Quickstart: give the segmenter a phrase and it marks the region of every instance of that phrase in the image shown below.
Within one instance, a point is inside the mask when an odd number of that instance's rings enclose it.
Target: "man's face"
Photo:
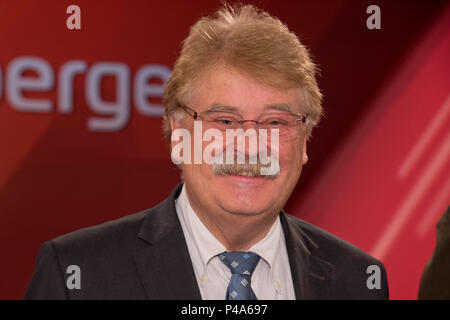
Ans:
[[[195,210],[202,210],[211,215],[217,214],[217,218],[224,214],[253,216],[258,215],[272,215],[277,214],[287,201],[299,178],[303,164],[307,162],[306,149],[306,129],[304,123],[298,122],[293,138],[287,140],[280,136],[279,145],[279,161],[281,169],[280,174],[273,179],[265,177],[249,177],[229,174],[221,175],[216,174],[211,165],[202,160],[202,164],[182,164],[183,178],[187,188],[189,199]],[[280,89],[265,85],[231,67],[224,65],[220,65],[202,72],[194,83],[192,95],[189,101],[189,107],[195,110],[199,115],[203,114],[213,106],[221,105],[230,107],[244,119],[256,120],[273,111],[267,106],[280,105],[289,106],[293,112],[304,113],[300,88]],[[193,145],[194,129],[194,123],[193,118],[186,114],[181,121],[171,120],[172,130],[179,128],[185,128],[190,131]],[[208,142],[203,142],[203,149],[207,146]],[[271,147],[270,142],[268,148],[269,154]],[[224,149],[227,142],[223,141]],[[172,146],[177,143],[173,141]]]

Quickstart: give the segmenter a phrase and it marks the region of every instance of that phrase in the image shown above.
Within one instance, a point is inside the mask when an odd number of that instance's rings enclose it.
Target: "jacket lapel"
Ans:
[[[280,217],[285,237],[295,294],[297,300],[310,299],[327,299],[331,297],[331,291],[333,286],[334,276],[334,266],[326,261],[315,256],[314,253],[318,248],[317,244],[305,233],[292,217],[281,211]]]
[[[143,242],[142,246],[134,251],[134,257],[140,278],[145,290],[148,299],[155,300],[160,299],[183,300],[195,300],[202,299],[195,276],[193,267],[182,229],[176,213],[175,204],[175,199],[180,193],[182,184],[179,184],[167,199],[151,210],[145,217],[138,236]]]

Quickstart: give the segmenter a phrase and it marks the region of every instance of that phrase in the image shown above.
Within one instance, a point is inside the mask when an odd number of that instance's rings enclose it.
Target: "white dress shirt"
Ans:
[[[227,250],[214,236],[201,221],[191,207],[184,184],[181,193],[175,201],[177,214],[181,224],[201,294],[203,300],[224,300],[229,282],[231,277],[231,273],[227,266],[216,256]],[[278,217],[270,230],[264,238],[247,250],[257,253],[261,258],[252,275],[251,286],[258,300],[294,300],[295,296],[289,262],[286,247],[284,234]]]

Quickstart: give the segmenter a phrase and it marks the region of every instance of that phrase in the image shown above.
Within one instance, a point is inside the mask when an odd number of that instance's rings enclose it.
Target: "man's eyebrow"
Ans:
[[[236,107],[232,106],[230,106],[218,103],[216,103],[212,105],[202,113],[207,113],[219,111],[234,112],[238,113],[237,112],[240,110]]]
[[[219,111],[238,113],[239,113],[239,108],[232,106],[227,105],[218,103],[216,103],[212,105],[202,113],[209,113]],[[290,105],[288,104],[279,103],[281,104],[275,103],[277,104],[269,104],[264,106],[264,110],[270,110],[287,112],[296,115],[299,113]]]
[[[297,115],[298,113],[291,105],[287,104],[268,104],[270,105],[265,105],[264,109],[267,110],[271,110],[288,112]]]

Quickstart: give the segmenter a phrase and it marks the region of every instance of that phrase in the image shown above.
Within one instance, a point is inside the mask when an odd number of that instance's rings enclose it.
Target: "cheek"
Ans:
[[[289,168],[288,173],[290,175],[297,171],[300,171],[302,166],[303,151],[303,147],[301,143],[295,143],[288,145],[280,145],[280,164],[282,168]]]

